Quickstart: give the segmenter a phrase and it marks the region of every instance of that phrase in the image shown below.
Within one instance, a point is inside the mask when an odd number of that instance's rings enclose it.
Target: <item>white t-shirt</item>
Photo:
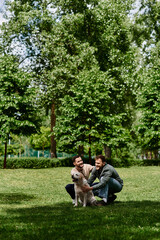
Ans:
[[[90,174],[94,166],[93,166],[89,164],[84,164],[82,171],[78,171],[75,166],[71,171],[71,175],[73,175],[73,173],[78,172],[82,173],[87,181],[88,179]]]

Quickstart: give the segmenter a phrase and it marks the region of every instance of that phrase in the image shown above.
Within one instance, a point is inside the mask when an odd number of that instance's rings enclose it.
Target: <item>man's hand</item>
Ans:
[[[87,192],[93,189],[92,187],[85,185],[81,187],[83,192]]]

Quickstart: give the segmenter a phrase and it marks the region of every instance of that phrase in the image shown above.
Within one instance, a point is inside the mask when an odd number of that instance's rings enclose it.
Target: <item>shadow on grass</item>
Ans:
[[[0,229],[0,240],[6,239],[27,240],[33,239],[36,240],[74,239],[79,240],[87,239],[92,240],[102,239],[109,240],[126,240],[130,239],[135,240],[147,239],[148,240],[154,239],[160,240],[160,202],[144,201],[131,202],[115,202],[114,204],[104,207],[85,207],[87,208],[79,207],[75,208],[69,203],[61,203],[50,206],[40,206],[28,208],[8,209],[6,214],[1,222]]]
[[[14,193],[0,193],[0,204],[19,204],[23,202],[21,201],[29,201],[33,199],[34,198],[36,198],[32,195],[25,194],[19,193],[20,194]]]

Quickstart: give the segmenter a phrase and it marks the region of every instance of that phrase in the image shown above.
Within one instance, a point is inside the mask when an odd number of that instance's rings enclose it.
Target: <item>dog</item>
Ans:
[[[90,204],[92,206],[96,206],[96,200],[94,196],[92,191],[91,190],[88,192],[87,193],[83,192],[81,187],[84,185],[88,185],[89,187],[89,184],[88,184],[86,179],[84,177],[82,173],[78,172],[72,174],[72,179],[74,183],[75,195],[75,205],[74,205],[75,207],[78,206],[78,201],[79,199],[82,203],[84,208],[85,206],[86,208],[87,204]]]

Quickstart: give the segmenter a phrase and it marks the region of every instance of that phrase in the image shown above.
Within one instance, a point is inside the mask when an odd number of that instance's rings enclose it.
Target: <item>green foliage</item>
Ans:
[[[160,6],[159,1],[140,0],[140,10],[134,18],[130,18],[129,12],[132,7],[133,0],[119,1],[84,0],[28,1],[13,0],[7,2],[8,20],[1,28],[1,49],[3,53],[13,54],[17,56],[23,67],[27,66],[26,71],[35,73],[33,81],[27,81],[32,75],[16,69],[17,64],[13,67],[14,63],[13,59],[4,60],[7,64],[7,79],[2,87],[3,92],[7,90],[4,85],[12,83],[8,79],[14,80],[14,84],[20,84],[19,89],[23,88],[22,95],[15,92],[2,101],[7,110],[11,112],[12,117],[1,112],[4,124],[1,128],[1,134],[8,135],[11,131],[18,134],[22,132],[32,133],[36,128],[36,116],[34,111],[38,105],[34,104],[34,109],[29,107],[35,102],[33,83],[42,90],[38,96],[44,108],[48,109],[54,104],[56,111],[57,124],[55,130],[58,142],[58,149],[76,153],[78,147],[83,145],[85,153],[91,146],[99,151],[105,145],[111,148],[114,153],[118,152],[120,157],[130,157],[126,150],[137,141],[138,147],[147,148],[157,149],[159,145],[159,103],[158,92],[159,64],[155,64],[158,70],[150,72],[144,71],[141,78],[141,68],[152,68],[155,63],[159,63],[159,12]],[[136,103],[141,114],[140,124],[135,116]],[[20,123],[17,118],[22,110],[25,117]],[[26,113],[28,109],[32,116],[29,121]],[[35,142],[33,147],[38,148],[40,144]],[[139,124],[137,133],[134,126]],[[16,117],[12,112],[16,108]],[[15,79],[22,79],[20,83]],[[21,109],[17,102],[21,102]],[[52,120],[51,126],[55,125]],[[138,94],[137,103],[135,100]],[[12,76],[8,73],[12,71]],[[23,90],[27,88],[27,93]]]
[[[7,167],[5,167],[9,169],[26,168],[36,169],[45,168],[49,168],[61,166],[61,164],[59,160],[57,159],[51,159],[47,158],[47,159],[42,157],[42,158],[27,157],[17,158],[13,157],[15,158],[8,158],[7,163]],[[1,157],[1,164],[0,164],[3,169],[3,160]]]
[[[63,147],[63,145],[74,144],[73,146],[77,147],[80,145],[85,145],[89,143],[89,134],[94,138],[98,137],[98,129],[102,129],[101,128],[100,124],[104,122],[103,117],[105,112],[107,116],[108,109],[105,109],[106,103],[110,101],[109,93],[109,89],[111,85],[109,78],[105,73],[101,73],[98,69],[94,68],[90,71],[84,71],[79,75],[79,79],[71,89],[70,91],[70,95],[66,95],[64,99],[62,99],[62,105],[59,110],[61,114],[57,119],[57,124],[54,130],[56,135],[59,140],[59,142]]]
[[[160,38],[160,21],[159,17],[160,9],[160,2],[156,0],[140,0],[140,9],[135,19],[135,27],[134,25],[135,33],[134,31],[135,40],[142,48],[145,53],[144,57],[148,64],[151,62],[150,55],[151,57],[152,48],[159,42]]]
[[[55,134],[58,141],[58,146],[61,151],[69,149],[77,150],[79,146],[90,147],[89,138],[91,138],[91,143],[94,144],[96,148],[102,147],[106,144],[111,147],[116,148],[121,148],[127,145],[131,138],[129,130],[125,129],[123,126],[123,122],[125,122],[126,114],[116,112],[113,111],[115,103],[112,97],[112,92],[114,91],[115,85],[116,80],[112,78],[106,73],[103,72],[96,68],[93,68],[89,71],[84,71],[78,75],[79,77],[75,84],[70,88],[70,94],[65,96],[62,100],[62,104],[58,111],[57,123],[54,129]]]
[[[24,146],[21,144],[15,144],[13,145],[8,145],[7,148],[7,154],[10,155],[21,155],[24,151]],[[3,156],[4,154],[4,148],[3,150]]]
[[[68,10],[63,1],[59,4],[63,4],[66,10],[64,15],[61,19],[63,26],[67,29],[68,33],[73,35],[77,39],[82,42],[87,41],[91,47],[97,48],[94,54],[97,61],[95,67],[86,71],[82,69],[77,78],[75,83],[71,87],[68,94],[62,99],[62,103],[59,109],[55,131],[56,137],[59,141],[58,145],[59,149],[64,150],[72,148],[74,152],[78,147],[84,145],[84,148],[89,148],[89,137],[94,144],[99,148],[106,144],[112,147],[119,147],[126,146],[127,142],[131,140],[130,132],[127,128],[133,122],[132,115],[133,115],[132,106],[135,102],[135,98],[133,91],[135,84],[133,80],[134,70],[136,65],[134,61],[135,55],[135,50],[131,43],[130,24],[126,14],[130,6],[130,2],[121,3],[118,1],[111,4],[109,1],[101,1],[96,5],[87,9],[75,13]]]
[[[142,152],[147,150],[153,152],[156,158],[158,158],[158,151],[160,144],[160,131],[159,127],[160,119],[160,104],[159,91],[160,93],[159,70],[160,65],[159,62],[159,43],[160,23],[159,19],[160,7],[160,2],[154,0],[150,1],[146,0],[140,0],[140,9],[135,19],[135,26],[136,30],[135,37],[136,42],[141,46],[142,53],[140,70],[138,74],[139,83],[140,83],[136,93],[137,97],[137,116],[136,120],[133,125],[133,128],[136,134],[137,138],[137,145],[142,148]]]
[[[2,56],[1,54],[0,59],[0,135],[1,139],[6,141],[11,133],[17,134],[22,133],[28,135],[36,130],[38,124],[38,120],[36,100],[36,92],[35,88],[31,87],[31,79],[32,75],[27,73],[20,69],[15,57],[9,56]]]
[[[30,143],[33,148],[39,150],[41,150],[42,148],[43,152],[45,148],[46,149],[50,148],[51,143],[50,142],[50,137],[51,133],[50,128],[45,127],[41,126],[43,127],[40,127],[40,133],[35,134],[31,135],[30,139]]]
[[[15,158],[8,158],[6,168],[9,169],[17,169],[21,168],[26,169],[37,169],[46,168],[65,167],[73,167],[72,159],[70,158],[59,158],[61,159],[53,158],[49,158],[39,157],[41,158],[33,157],[23,157],[19,158],[13,157]],[[113,158],[111,159],[107,159],[107,163],[111,164],[112,165],[117,168],[127,167],[136,166],[160,166],[160,160],[153,160],[155,159],[149,160],[134,159],[124,158],[123,159],[117,158]],[[3,159],[4,158],[0,157],[0,168],[3,168]],[[89,162],[89,158],[87,157],[83,157],[84,164]],[[92,157],[91,163],[93,166],[95,165],[95,161]]]
[[[160,80],[159,70],[155,69],[151,69],[142,75],[142,81],[143,83],[142,88],[138,95],[138,108],[140,112],[139,123],[137,127],[138,129],[138,133],[139,133],[141,137],[139,139],[140,143],[143,148],[143,149],[152,150],[158,150],[160,145],[160,125],[159,127],[160,119],[160,99],[159,95],[160,89]]]

